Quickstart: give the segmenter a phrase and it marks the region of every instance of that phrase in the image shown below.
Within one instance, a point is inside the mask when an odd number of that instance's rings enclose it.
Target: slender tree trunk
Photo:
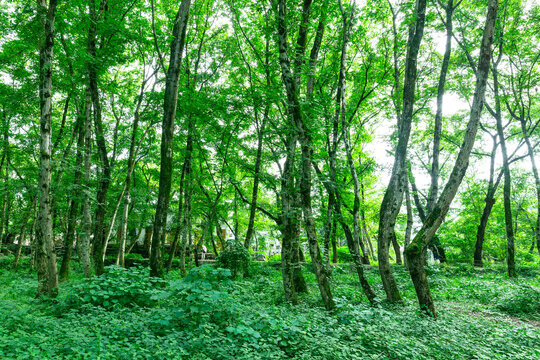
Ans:
[[[311,136],[308,129],[305,124],[298,96],[298,85],[291,71],[288,54],[286,18],[286,8],[284,0],[278,1],[278,24],[279,60],[282,72],[283,83],[286,89],[288,102],[288,108],[289,116],[298,130],[302,156],[301,158],[302,176],[300,184],[300,191],[302,195],[302,207],[306,232],[309,244],[310,253],[321,296],[327,310],[333,309],[335,305],[332,295],[329,282],[323,264],[318,244],[311,204],[311,177],[312,167],[311,163],[312,153]],[[309,9],[304,12],[304,18],[309,13]],[[299,30],[302,31],[302,25]]]
[[[492,72],[494,85],[495,109],[494,115],[497,125],[497,131],[500,141],[501,151],[503,158],[503,176],[504,180],[503,187],[503,196],[505,220],[505,224],[507,243],[507,269],[509,277],[516,277],[515,256],[515,244],[514,231],[512,221],[511,190],[511,179],[510,168],[502,119],[501,107],[500,105],[497,63],[494,60],[491,68]],[[500,51],[502,51],[502,44],[501,42]],[[498,40],[502,42],[503,39]]]
[[[427,210],[428,214],[432,210],[438,195],[439,186],[438,185],[440,168],[439,170],[440,144],[442,129],[442,122],[443,100],[445,92],[445,84],[450,60],[453,29],[452,19],[454,10],[455,10],[453,0],[449,0],[445,8],[446,14],[446,19],[445,23],[446,29],[446,45],[438,83],[437,94],[437,106],[435,120],[433,143],[433,153],[431,173],[430,172],[431,182],[427,202]]]
[[[184,162],[182,169],[181,177],[180,182],[178,211],[178,225],[176,229],[173,241],[170,246],[170,251],[169,258],[167,262],[167,272],[170,272],[172,265],[173,260],[178,247],[178,242],[180,235],[182,231],[181,224],[183,213],[184,179],[187,165],[187,161]]]
[[[398,242],[397,239],[395,232],[392,234],[391,239],[395,254],[396,258],[396,263],[397,265],[401,265],[402,264],[400,247]]]
[[[0,221],[0,251],[4,244],[4,226],[8,217],[9,190],[9,175],[8,171],[9,157],[9,121],[7,120],[5,108],[3,112],[4,124],[4,129],[3,133],[4,141],[2,161],[0,165],[0,171],[5,170],[3,178],[4,182],[3,187],[2,207]],[[6,231],[7,234],[7,228]]]
[[[490,159],[490,174],[487,192],[484,200],[485,204],[477,231],[474,258],[474,266],[479,267],[483,267],[483,260],[482,256],[484,239],[489,217],[496,200],[495,197],[496,191],[499,183],[500,177],[494,182],[495,172],[495,164],[496,152],[498,145],[496,137],[493,137],[493,146]]]
[[[51,196],[50,192],[51,182],[52,123],[51,119],[52,107],[52,78],[54,38],[54,26],[57,4],[57,0],[50,0],[47,5],[47,0],[39,0],[37,5],[44,36],[41,40],[40,49],[40,107],[41,111],[40,122],[40,155],[39,178],[39,207],[36,231],[36,252],[38,279],[37,297],[44,295],[57,296],[58,279],[55,247],[52,229],[51,204]]]
[[[74,197],[71,199],[68,217],[68,226],[64,241],[64,253],[62,259],[61,267],[59,273],[59,280],[62,282],[68,279],[69,275],[75,232],[77,217],[80,205],[80,200],[78,195],[80,192],[79,186],[80,187],[82,175],[81,167],[83,159],[84,138],[85,132],[84,123],[85,121],[84,114],[79,114],[77,125],[79,132],[77,142],[77,146],[75,164],[75,168],[74,185],[76,193]]]
[[[361,203],[360,214],[361,222],[363,237],[365,239],[365,243],[367,243],[367,246],[368,252],[372,259],[375,259],[375,254],[372,243],[367,227],[367,222],[365,212],[365,200],[364,185],[361,181],[360,186],[361,191],[360,193],[361,199],[360,197]]]
[[[77,243],[77,249],[85,277],[87,278],[92,276],[92,267],[90,253],[90,237],[92,229],[91,207],[90,198],[87,192],[84,192],[82,208],[83,216],[81,229]],[[92,103],[89,89],[86,93],[85,113],[84,134],[84,165],[83,184],[88,189],[90,185],[91,177],[92,136],[92,115],[91,113]]]
[[[184,212],[182,220],[181,244],[180,259],[180,269],[182,276],[186,276],[186,270],[185,261],[188,243],[188,238],[190,237],[191,229],[191,205],[193,170],[193,127],[191,118],[189,117],[187,142],[186,146],[185,173],[184,208]]]
[[[412,207],[409,187],[408,184],[405,190],[406,203],[407,215],[407,221],[405,234],[404,241],[404,248],[406,249],[409,244],[410,244],[411,240],[412,231],[414,222]],[[408,269],[408,265],[406,253],[404,251],[403,258],[404,264],[406,269]]]
[[[523,137],[527,146],[528,152],[531,162],[532,169],[535,181],[537,198],[537,216],[535,233],[536,237],[537,249],[540,255],[540,177],[534,156],[535,156],[533,147],[531,143],[530,138],[528,134],[526,122],[524,116],[520,116],[520,123]]]
[[[260,168],[262,161],[262,150],[266,120],[266,113],[262,123],[258,129],[258,137],[257,150],[254,173],[254,179],[252,192],[252,196],[250,206],[250,211],[248,224],[248,228],[246,233],[246,237],[244,242],[244,246],[249,249],[254,230],[254,223],[256,211],[257,203],[257,198],[259,187]]]
[[[132,174],[135,166],[136,146],[140,116],[140,107],[142,103],[144,94],[144,90],[147,80],[148,79],[143,79],[133,121],[131,139],[128,158],[128,165],[124,188],[120,196],[119,201],[124,194],[124,200],[120,230],[119,247],[116,262],[117,265],[121,265],[123,267],[125,264],[125,247],[126,241],[129,210],[131,202],[131,190]],[[114,221],[115,216],[113,216],[113,220],[111,222],[111,227],[106,242],[108,241]]]
[[[37,200],[37,196],[33,196],[31,204],[28,209],[28,212],[23,221],[18,241],[18,244],[13,264],[13,268],[16,269],[18,265],[21,255],[24,241],[26,233],[26,229],[29,221],[35,211],[36,204]]]
[[[164,275],[161,253],[166,234],[167,215],[169,206],[172,175],[173,147],[173,142],[176,110],[177,104],[181,61],[184,47],[190,6],[192,0],[182,0],[174,23],[173,34],[174,38],[171,44],[170,59],[165,88],[164,111],[162,126],[161,155],[160,175],[158,201],[156,209],[156,214],[154,224],[151,255],[150,260],[151,276],[160,277]]]
[[[476,74],[476,86],[469,120],[463,143],[457,156],[456,162],[447,183],[444,188],[432,211],[431,211],[422,227],[406,250],[410,273],[421,309],[436,317],[436,312],[424,267],[423,255],[429,243],[432,239],[443,220],[467,170],[469,159],[475,140],[484,102],[484,97],[490,65],[491,49],[498,6],[498,0],[489,0],[486,20],[480,52],[478,67]]]
[[[96,200],[97,204],[94,223],[92,248],[93,256],[94,268],[96,275],[101,275],[104,270],[104,251],[105,231],[106,201],[111,179],[111,166],[108,155],[103,126],[101,102],[98,85],[98,62],[96,50],[97,24],[106,6],[107,1],[104,0],[100,1],[99,11],[96,13],[95,0],[89,0],[90,22],[88,33],[88,50],[89,59],[87,63],[89,84],[89,89],[92,101],[96,143],[101,163],[101,171]]]
[[[403,90],[403,109],[401,114],[398,118],[398,142],[395,152],[394,163],[390,180],[381,204],[378,237],[378,251],[379,269],[384,289],[388,300],[392,302],[401,302],[401,296],[391,269],[389,259],[389,245],[393,236],[396,219],[400,210],[406,185],[406,165],[407,149],[411,130],[417,73],[417,59],[424,29],[426,6],[426,0],[417,0],[415,14],[415,22],[410,25]]]
[[[330,255],[329,256],[330,251],[330,247],[331,235],[334,230],[332,226],[332,222],[334,217],[333,215],[334,201],[334,194],[328,194],[328,199],[326,213],[326,219],[324,227],[324,243],[323,241],[324,246],[323,261],[324,265],[329,269]]]
[[[338,261],[337,256],[337,219],[335,215],[333,218],[332,234],[331,239],[332,237],[332,250],[333,254],[332,261],[336,265]]]

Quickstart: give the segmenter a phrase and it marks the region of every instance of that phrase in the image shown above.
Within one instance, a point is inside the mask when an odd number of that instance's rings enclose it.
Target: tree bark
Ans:
[[[82,175],[81,167],[83,159],[84,138],[85,132],[84,123],[85,121],[84,114],[78,114],[77,128],[79,132],[77,142],[77,146],[75,164],[74,189],[75,193],[70,202],[70,206],[68,216],[68,226],[64,241],[64,252],[59,273],[59,280],[62,282],[69,278],[70,264],[72,255],[75,232],[77,217],[80,205],[80,200],[78,195],[80,192],[79,186],[80,187]]]
[[[388,301],[399,303],[402,299],[394,277],[391,271],[389,260],[389,245],[394,234],[395,223],[401,207],[406,183],[405,169],[406,165],[407,149],[411,130],[417,73],[417,58],[424,30],[426,7],[426,0],[418,0],[416,4],[415,17],[415,22],[410,26],[406,61],[405,75],[403,89],[403,107],[401,116],[398,116],[398,142],[395,152],[394,163],[390,180],[381,204],[378,237],[378,251],[379,269],[383,285]]]
[[[81,229],[77,243],[77,249],[83,270],[84,275],[87,279],[92,276],[92,267],[90,253],[90,237],[92,226],[91,210],[90,197],[87,191],[83,193],[83,202],[82,207],[83,216]],[[92,121],[91,117],[92,103],[91,96],[88,88],[86,92],[85,105],[84,141],[84,166],[83,183],[86,188],[89,189],[91,178],[92,135]]]
[[[540,177],[539,173],[534,156],[535,156],[533,147],[531,143],[527,127],[524,111],[519,116],[520,125],[525,142],[528,150],[528,154],[530,158],[533,173],[535,181],[537,198],[537,215],[535,232],[536,236],[537,249],[540,255]]]
[[[179,197],[178,212],[178,225],[176,229],[173,241],[170,246],[170,251],[169,258],[167,262],[167,272],[170,272],[172,265],[173,260],[178,247],[178,240],[182,231],[181,224],[183,213],[184,180],[187,165],[187,161],[184,161],[180,181]]]
[[[98,83],[98,61],[96,48],[97,28],[97,24],[106,7],[107,0],[100,0],[99,12],[96,12],[95,1],[89,0],[90,22],[88,33],[88,51],[89,59],[87,63],[90,95],[92,100],[96,143],[101,163],[101,169],[97,195],[96,199],[97,205],[95,216],[92,247],[95,274],[99,276],[104,272],[104,262],[103,258],[104,252],[106,201],[111,179],[111,166],[108,155],[103,126],[102,113]]]
[[[438,196],[439,186],[439,172],[440,143],[442,131],[442,120],[443,100],[445,92],[445,88],[446,78],[448,71],[449,64],[452,47],[453,26],[452,21],[453,13],[455,9],[453,0],[449,0],[445,8],[446,14],[446,19],[445,23],[446,31],[446,42],[444,55],[438,82],[437,93],[437,105],[434,128],[433,145],[433,152],[432,165],[430,174],[431,178],[431,183],[428,195],[426,208],[428,213],[432,210]]]
[[[55,31],[54,25],[57,6],[57,0],[50,0],[47,5],[47,0],[39,0],[37,5],[44,36],[41,41],[40,48],[40,86],[39,90],[41,115],[40,120],[40,155],[39,178],[39,207],[36,230],[36,254],[38,278],[37,298],[43,295],[56,296],[58,292],[58,279],[55,246],[52,230],[51,201],[50,193],[51,179],[52,123],[51,119],[52,109],[52,68]]]
[[[364,273],[363,262],[369,262],[365,248],[361,239],[360,216],[360,183],[352,155],[352,151],[349,139],[349,135],[346,117],[345,88],[346,59],[347,53],[347,48],[355,9],[353,3],[348,17],[340,1],[343,31],[342,38],[342,46],[340,70],[338,85],[338,93],[340,93],[340,99],[339,99],[342,136],[344,144],[350,172],[353,180],[354,188],[353,223],[353,235],[351,252],[353,256],[360,282],[365,293],[371,303],[375,303],[375,295],[365,277]],[[362,251],[362,259],[360,256],[360,247]]]
[[[13,264],[13,269],[17,269],[21,255],[24,241],[26,233],[26,229],[29,221],[35,211],[36,204],[37,200],[37,196],[33,195],[31,205],[29,206],[28,211],[24,218],[19,237],[18,244]],[[35,218],[34,221],[35,223]]]
[[[409,244],[410,244],[412,232],[414,221],[411,201],[410,192],[408,184],[405,190],[407,217],[406,230],[404,240],[404,248],[406,249]],[[404,252],[403,260],[405,268],[408,269],[408,263],[406,253]]]
[[[186,268],[185,260],[188,243],[188,239],[191,235],[191,205],[193,169],[193,130],[192,119],[188,118],[188,132],[186,148],[186,157],[185,162],[186,166],[185,173],[184,207],[184,212],[182,220],[181,244],[180,259],[180,269],[182,277],[186,275]]]
[[[294,305],[298,303],[293,275],[295,270],[292,265],[293,259],[293,240],[295,236],[296,228],[296,221],[297,217],[294,204],[294,189],[295,189],[293,172],[297,138],[295,135],[290,135],[287,144],[287,155],[283,170],[281,182],[281,205],[282,219],[281,223],[282,243],[281,253],[282,267],[282,274],[285,297],[287,301]]]
[[[511,178],[509,161],[506,143],[502,121],[502,117],[499,93],[498,70],[497,68],[498,62],[493,61],[491,69],[494,85],[495,111],[491,114],[495,116],[497,127],[497,131],[500,141],[501,151],[503,158],[503,176],[504,180],[503,187],[503,196],[505,220],[505,224],[507,243],[507,270],[509,277],[516,277],[515,254],[515,243],[512,214],[511,197]],[[501,43],[498,51],[502,52],[502,39],[500,39]],[[501,52],[499,55],[499,61],[502,54]]]
[[[490,160],[490,174],[487,192],[484,200],[485,204],[477,231],[474,258],[474,266],[479,267],[483,267],[483,257],[482,259],[483,246],[488,220],[496,200],[495,197],[496,191],[500,180],[500,176],[495,183],[495,179],[494,181],[495,173],[495,164],[496,152],[498,145],[496,138],[494,135],[493,140],[493,145]]]
[[[291,71],[288,54],[286,18],[286,9],[285,0],[279,0],[278,5],[278,27],[279,59],[282,75],[283,83],[286,90],[288,102],[288,110],[290,118],[293,121],[299,136],[302,156],[301,158],[302,176],[300,184],[300,190],[302,197],[302,209],[304,216],[304,222],[309,244],[310,253],[321,296],[327,310],[332,310],[335,306],[326,272],[324,268],[318,244],[317,237],[311,204],[311,160],[312,156],[311,137],[309,130],[306,126],[298,97],[298,85]],[[304,6],[304,19],[309,11]],[[302,32],[302,24],[299,31]],[[299,46],[301,37],[299,35]]]
[[[264,117],[260,127],[258,125],[257,150],[254,173],[254,178],[252,192],[248,225],[244,246],[249,249],[254,230],[254,225],[257,203],[257,198],[259,187],[259,183],[260,171],[262,160],[262,148],[263,144],[264,134],[266,123],[266,118],[269,108],[268,106]]]
[[[454,167],[446,184],[440,196],[422,227],[406,250],[410,273],[421,309],[433,316],[437,316],[424,267],[423,255],[429,243],[442,222],[465,174],[469,163],[469,157],[473,147],[484,102],[485,90],[490,67],[491,49],[498,6],[498,0],[489,0],[487,16],[480,51],[478,67],[476,74],[476,86],[469,120],[463,143],[458,154]]]
[[[158,200],[154,224],[150,262],[150,275],[156,277],[163,277],[164,274],[161,253],[166,234],[167,217],[169,205],[172,175],[173,145],[174,132],[181,62],[185,41],[190,6],[192,0],[182,0],[178,11],[176,17],[173,30],[174,39],[171,44],[169,66],[167,74],[167,79],[165,87],[164,112],[162,124],[161,157],[159,189]]]

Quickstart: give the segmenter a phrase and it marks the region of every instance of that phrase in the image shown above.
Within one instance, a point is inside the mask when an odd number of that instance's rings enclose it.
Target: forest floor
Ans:
[[[439,314],[436,321],[418,312],[414,291],[407,273],[400,267],[395,267],[394,272],[405,300],[403,306],[382,303],[371,308],[363,295],[350,265],[342,264],[333,268],[333,291],[337,305],[336,311],[330,314],[324,310],[309,265],[303,267],[310,293],[300,296],[300,304],[294,307],[284,303],[280,269],[264,263],[252,264],[249,278],[230,281],[229,271],[213,269],[209,264],[192,272],[182,281],[177,270],[169,273],[165,281],[148,281],[146,270],[134,268],[128,271],[110,267],[105,277],[83,281],[76,262],[71,280],[61,284],[58,299],[35,300],[36,276],[24,267],[17,271],[8,270],[9,258],[0,256],[0,359],[307,359],[540,359],[540,270],[536,268],[521,268],[518,280],[509,280],[502,268],[492,268],[480,271],[465,265],[432,267],[428,269],[430,283]],[[368,269],[369,280],[381,298],[383,292],[376,269]]]

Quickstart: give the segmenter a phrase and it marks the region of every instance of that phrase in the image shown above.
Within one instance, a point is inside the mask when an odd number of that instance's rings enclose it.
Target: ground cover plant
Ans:
[[[0,353],[2,359],[321,359],[537,359],[540,355],[540,310],[539,306],[540,274],[537,268],[523,269],[528,275],[516,280],[508,278],[503,268],[489,268],[479,272],[471,266],[435,266],[428,271],[434,297],[441,308],[436,321],[416,309],[413,286],[404,284],[400,289],[404,295],[405,307],[382,302],[376,306],[370,306],[360,289],[350,263],[334,266],[332,278],[337,304],[335,311],[328,313],[317,295],[315,275],[306,267],[305,273],[310,293],[302,295],[298,306],[292,306],[285,301],[282,287],[280,269],[265,263],[251,264],[249,277],[233,279],[229,270],[207,265],[192,269],[183,280],[178,269],[171,271],[163,281],[151,284],[148,269],[108,267],[102,277],[85,280],[79,277],[61,285],[61,293],[56,299],[34,300],[32,291],[36,277],[25,268],[15,272],[0,270]],[[367,269],[367,279],[379,294],[383,293],[377,269]],[[117,293],[128,294],[126,302],[112,302]],[[403,269],[396,269],[396,277],[406,279],[407,275]],[[97,293],[97,298],[85,301],[86,295]],[[116,282],[116,288],[103,287]]]

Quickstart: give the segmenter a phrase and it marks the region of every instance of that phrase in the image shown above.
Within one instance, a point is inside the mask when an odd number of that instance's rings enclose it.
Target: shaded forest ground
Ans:
[[[23,259],[23,267],[16,272],[9,269],[11,257],[0,257],[0,359],[9,359],[351,359],[540,359],[540,268],[520,268],[518,280],[508,280],[503,268],[490,268],[480,271],[466,265],[429,268],[429,278],[440,315],[436,321],[419,313],[409,275],[401,268],[394,268],[406,306],[382,304],[374,308],[369,306],[349,265],[341,264],[334,268],[332,282],[338,306],[336,313],[329,313],[324,310],[317,291],[315,278],[308,264],[303,269],[311,291],[301,297],[301,305],[294,307],[284,303],[280,268],[264,263],[251,264],[249,278],[231,280],[229,271],[206,265],[193,271],[182,281],[177,271],[173,271],[163,280],[148,280],[147,269],[109,267],[103,277],[83,281],[77,263],[73,262],[74,272],[71,280],[61,285],[59,297],[55,300],[35,301],[36,277],[28,268],[28,259]],[[368,269],[368,277],[380,296],[384,293],[376,269]]]

